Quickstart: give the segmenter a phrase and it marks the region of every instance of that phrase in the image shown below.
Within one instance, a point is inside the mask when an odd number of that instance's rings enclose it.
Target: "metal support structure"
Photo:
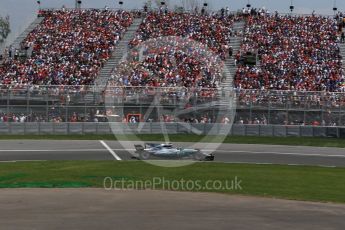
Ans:
[[[289,8],[291,13],[292,14],[294,10],[294,8],[295,8],[293,4],[293,0],[291,0],[291,3]]]
[[[75,0],[75,9],[81,9],[81,7],[82,1],[80,0]]]

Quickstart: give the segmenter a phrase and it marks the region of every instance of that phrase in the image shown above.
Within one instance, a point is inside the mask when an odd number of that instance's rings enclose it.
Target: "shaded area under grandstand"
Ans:
[[[306,165],[336,167],[345,167],[345,153],[343,149],[339,148],[309,147],[259,145],[227,144],[221,144],[214,153],[216,162],[241,163],[273,164],[294,165]],[[12,141],[9,140],[5,141],[0,141],[0,161],[24,161],[57,160],[115,160],[114,155],[107,150],[99,141],[40,141],[24,140]],[[106,143],[115,153],[122,160],[131,160],[134,149],[124,150],[120,143],[116,141],[106,141]],[[217,146],[211,144],[203,151],[209,152]],[[191,146],[195,143],[175,143],[179,146]]]

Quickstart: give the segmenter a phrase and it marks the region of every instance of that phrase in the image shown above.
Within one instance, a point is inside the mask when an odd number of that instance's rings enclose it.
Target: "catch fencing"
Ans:
[[[188,119],[196,119],[200,122],[203,117],[211,120],[212,123],[221,123],[223,116],[231,116],[227,114],[220,114],[223,110],[232,111],[236,110],[236,114],[233,120],[235,124],[289,125],[338,126],[345,126],[345,92],[314,92],[246,90],[204,89],[179,87],[173,88],[127,87],[108,87],[103,91],[96,87],[85,88],[81,86],[77,87],[61,86],[38,86],[10,88],[0,85],[0,119],[6,116],[8,121],[12,121],[13,116],[19,117],[24,116],[26,122],[53,122],[57,120],[61,122],[112,121],[101,117],[107,117],[108,110],[120,116],[119,122],[130,114],[142,114],[142,122],[147,122],[151,120],[156,122],[160,121],[157,114],[147,113],[149,107],[155,106],[162,108],[162,115],[171,117],[170,121],[179,122]],[[77,117],[76,121],[71,119]],[[117,109],[112,109],[114,105]]]

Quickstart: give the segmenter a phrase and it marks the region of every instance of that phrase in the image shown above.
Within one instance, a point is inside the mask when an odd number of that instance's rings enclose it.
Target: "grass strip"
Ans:
[[[178,168],[164,168],[138,161],[128,162],[100,161],[51,161],[47,162],[32,162],[0,163],[0,188],[71,188],[82,187],[103,188],[104,179],[107,177],[112,178],[105,182],[107,187],[143,189],[148,187],[131,187],[135,183],[142,183],[163,180],[168,184],[157,184],[151,189],[158,189],[186,191],[210,192],[281,198],[285,199],[330,202],[345,203],[345,168],[330,168],[303,166],[261,165],[214,163],[197,163],[189,166]],[[202,188],[209,181],[218,183],[215,187]],[[231,187],[231,182],[241,181],[240,185],[242,189]],[[181,180],[191,183],[192,189],[183,187]],[[201,188],[196,186],[196,183],[200,184]],[[174,187],[170,185],[175,182]]]

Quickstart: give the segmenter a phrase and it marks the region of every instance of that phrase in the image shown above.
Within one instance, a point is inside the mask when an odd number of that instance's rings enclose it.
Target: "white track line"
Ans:
[[[4,149],[0,150],[0,154],[2,152],[100,152],[100,151],[104,152],[108,152],[110,150],[106,149],[102,148],[103,149],[7,149],[9,150]],[[135,149],[111,149],[114,151],[135,151]]]
[[[334,155],[328,154],[330,155],[324,154],[319,154],[297,153],[293,153],[275,152],[267,152],[249,151],[237,151],[219,150],[212,150],[216,152],[229,153],[238,153],[255,154],[264,154],[281,155],[294,155],[299,156],[316,157],[336,157],[345,158],[345,155]],[[209,151],[213,151],[211,150],[203,150],[207,152]]]
[[[11,161],[0,161],[0,163],[10,163],[25,162],[45,162],[48,160],[11,160],[13,161],[9,160]]]
[[[51,150],[45,149],[40,149],[38,150],[0,150],[0,152],[87,152],[104,151],[108,151],[105,149],[60,149],[62,150],[54,149],[49,149]]]
[[[116,160],[121,161],[122,159],[108,146],[105,142],[100,140],[100,143],[113,155]]]
[[[334,166],[322,165],[304,164],[291,164],[273,163],[263,163],[245,162],[241,161],[229,162],[222,162],[216,161],[213,163],[218,163],[225,164],[223,163],[230,164],[241,164],[258,165],[272,165],[289,166],[293,167],[296,166],[303,166],[314,167],[331,168],[344,168],[341,166]],[[206,161],[205,163],[207,163]]]

